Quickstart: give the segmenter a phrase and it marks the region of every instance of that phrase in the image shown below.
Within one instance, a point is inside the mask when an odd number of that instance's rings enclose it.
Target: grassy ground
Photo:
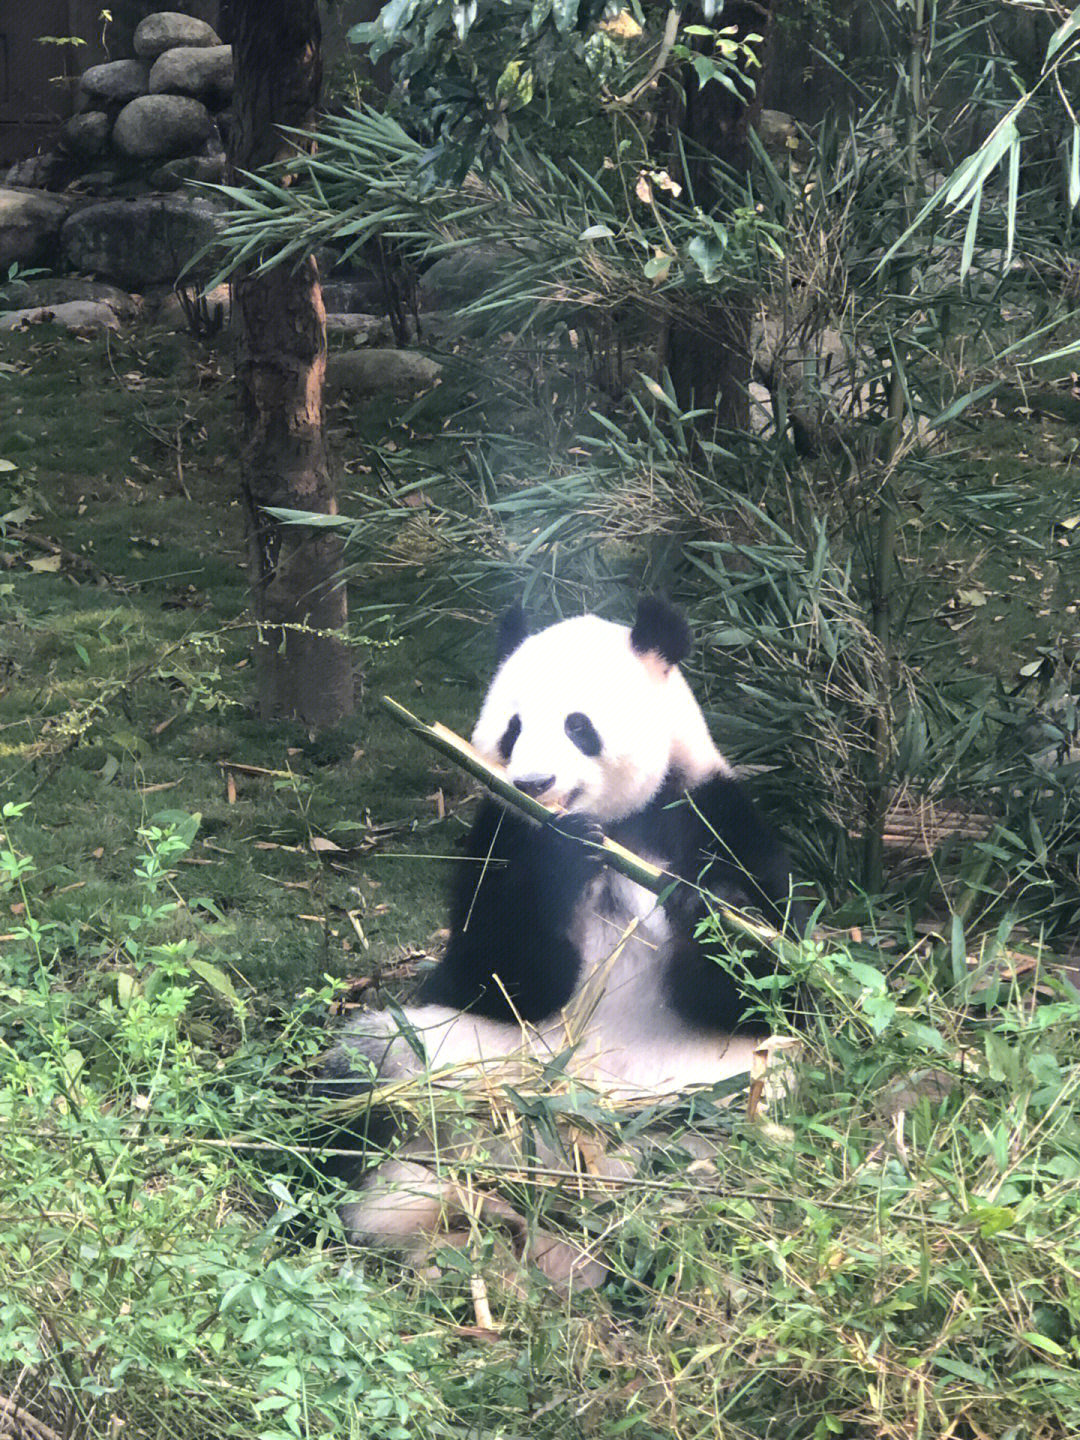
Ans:
[[[1080,1137],[1074,1001],[1032,1005],[1021,985],[998,985],[999,956],[970,978],[962,932],[953,934],[954,987],[943,1001],[923,947],[899,957],[887,983],[870,944],[830,945],[814,960],[829,1019],[811,1040],[796,1102],[757,1119],[698,1100],[643,1136],[635,1119],[618,1133],[644,1147],[633,1184],[581,1194],[561,1214],[536,1176],[513,1192],[521,1208],[600,1250],[612,1271],[605,1288],[564,1301],[500,1259],[499,1238],[485,1227],[432,1284],[390,1265],[363,1273],[333,1250],[283,1247],[265,1226],[291,1204],[273,1158],[298,1107],[289,1069],[322,1041],[297,1032],[291,1000],[323,977],[388,971],[388,992],[402,991],[445,920],[441,886],[466,805],[462,779],[382,717],[376,697],[389,691],[421,714],[467,730],[491,662],[482,604],[420,625],[424,577],[387,559],[361,565],[352,593],[361,701],[351,723],[320,738],[252,718],[232,393],[226,356],[169,333],[86,341],[39,330],[2,339],[0,473],[0,798],[14,847],[0,846],[5,966],[0,994],[0,1377],[43,1436],[257,1437],[462,1435],[695,1440],[982,1440],[1069,1440],[1080,1428]],[[936,569],[926,594],[946,646],[967,665],[1014,677],[1028,655],[1070,633],[1072,517],[1080,508],[1067,427],[1024,417],[966,431],[967,513],[909,540],[934,548]],[[335,462],[362,487],[378,482],[371,441],[424,457],[446,455],[449,390],[406,424],[377,409],[329,411]],[[548,1074],[527,1094],[501,1101],[528,1143],[533,1125],[570,1127],[575,1146],[611,1143],[613,1118]],[[1016,561],[981,542],[975,490],[1007,505]],[[137,832],[181,811],[202,817],[189,849]],[[1054,490],[1055,514],[1030,518],[1004,485]],[[977,985],[990,979],[1000,1008],[984,1016]],[[224,965],[246,1001],[230,1015]],[[490,1125],[492,1096],[462,1097]]]
[[[137,827],[160,810],[183,810],[203,818],[189,870],[237,969],[261,995],[281,999],[322,974],[364,973],[429,944],[443,922],[444,863],[461,831],[462,777],[399,732],[377,708],[378,695],[391,692],[424,715],[467,731],[491,661],[482,607],[421,624],[414,613],[425,578],[412,567],[358,560],[350,603],[358,644],[358,713],[341,731],[313,740],[295,727],[262,725],[252,716],[242,521],[235,495],[236,433],[229,354],[175,333],[155,330],[88,340],[43,328],[4,336],[0,383],[8,423],[0,438],[0,512],[4,527],[0,589],[0,784],[7,799],[32,798],[33,851],[49,871],[48,917],[86,916],[100,906],[123,905],[139,848]],[[952,517],[922,528],[909,517],[902,542],[921,580],[911,613],[933,613],[924,658],[996,673],[1008,687],[1023,682],[1022,668],[1052,650],[1071,665],[1080,482],[1069,425],[1056,414],[1028,409],[1024,415],[990,416],[959,431],[952,455],[932,462],[954,496]],[[462,396],[447,385],[405,423],[394,408],[336,401],[327,409],[331,448],[344,493],[376,493],[381,470],[370,446],[388,447],[402,467],[395,479],[459,453],[445,421]]]
[[[48,918],[84,916],[103,906],[124,906],[138,850],[137,827],[160,810],[198,812],[203,819],[183,889],[197,889],[240,973],[264,995],[282,997],[322,975],[363,973],[429,941],[442,921],[442,856],[453,850],[464,784],[381,715],[376,698],[388,691],[431,717],[466,729],[489,659],[481,626],[447,619],[435,631],[408,625],[411,583],[393,571],[353,588],[355,629],[371,641],[357,648],[359,705],[353,720],[315,741],[294,726],[264,726],[252,717],[242,522],[236,498],[236,431],[228,356],[166,331],[86,341],[41,328],[4,337],[3,401],[9,421],[0,446],[4,540],[0,603],[0,784],[6,799],[33,799],[21,839],[48,871]],[[363,469],[366,435],[393,436],[384,412],[356,418],[342,406],[331,413],[338,464]]]

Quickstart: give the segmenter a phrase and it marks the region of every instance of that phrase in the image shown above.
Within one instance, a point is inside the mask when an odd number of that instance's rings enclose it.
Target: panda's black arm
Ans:
[[[802,932],[807,920],[806,907],[792,895],[793,876],[788,858],[778,835],[758,812],[744,784],[731,776],[716,776],[689,793],[687,799],[692,818],[687,839],[698,858],[696,877],[692,852],[678,868],[685,879],[698,880],[702,887],[724,898],[732,892],[745,891],[746,899],[778,928]]]
[[[674,780],[667,783],[646,809],[613,829],[611,837],[638,854],[663,856],[668,870],[685,881],[665,902],[666,909],[690,929],[702,910],[701,890],[709,891],[726,903],[758,909],[771,924],[799,932],[805,927],[805,907],[791,899],[792,876],[789,862],[778,836],[757,811],[744,785],[733,777],[717,775],[688,792]]]
[[[570,935],[570,924],[578,900],[599,862],[589,848],[521,817],[492,801],[483,801],[467,841],[466,858],[459,863],[452,894],[450,939],[442,960],[421,987],[418,998],[424,1003],[437,1003],[499,1019],[512,1019],[515,1013],[527,1022],[537,1022],[558,1011],[569,1000],[579,976],[581,957]]]
[[[653,819],[672,870],[689,884],[677,886],[664,906],[675,925],[667,966],[667,983],[670,1003],[689,1024],[723,1032],[767,1034],[770,1027],[764,1016],[755,1009],[736,973],[719,961],[696,937],[696,927],[706,912],[702,889],[729,904],[748,905],[760,911],[771,924],[801,935],[807,924],[806,906],[791,895],[792,871],[779,837],[758,813],[745,787],[733,777],[716,776],[687,794],[672,790],[658,799]],[[778,961],[772,951],[765,947],[742,955],[749,975],[762,979],[775,971]]]

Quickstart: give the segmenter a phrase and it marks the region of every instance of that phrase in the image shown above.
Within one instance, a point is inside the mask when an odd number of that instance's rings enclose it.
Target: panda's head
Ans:
[[[573,617],[529,636],[519,611],[504,621],[500,642],[501,662],[483,704],[472,737],[472,745],[488,762],[501,764],[515,784],[544,803],[610,823],[638,812],[657,794],[669,774],[682,786],[693,787],[714,773],[731,773],[709,736],[703,716],[678,666],[690,647],[690,633],[683,617],[663,600],[643,598],[632,628],[591,616]]]

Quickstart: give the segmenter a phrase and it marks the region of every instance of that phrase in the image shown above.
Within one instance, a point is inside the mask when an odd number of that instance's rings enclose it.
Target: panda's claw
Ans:
[[[575,861],[589,869],[599,868],[603,862],[604,831],[598,821],[591,815],[575,813],[561,816],[553,828],[562,841],[570,841],[568,849],[572,850]]]

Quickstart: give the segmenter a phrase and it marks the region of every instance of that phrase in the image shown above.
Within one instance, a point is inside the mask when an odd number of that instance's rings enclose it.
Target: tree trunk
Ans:
[[[683,102],[677,125],[685,144],[686,166],[684,177],[697,203],[707,214],[722,206],[713,168],[717,160],[738,177],[749,170],[748,128],[759,112],[776,0],[737,0],[724,6],[714,22],[717,26],[734,27],[738,40],[750,34],[762,35],[762,43],[755,47],[761,68],[746,71],[757,86],[753,92],[741,86],[736,95],[713,79],[702,85],[691,64],[683,67]],[[749,424],[750,342],[751,308],[749,301],[731,293],[708,307],[698,319],[673,325],[668,340],[667,363],[677,397],[685,407],[715,407],[718,423],[725,429],[746,430]]]
[[[280,523],[264,511],[269,506],[334,514],[337,507],[322,434],[322,393],[326,359],[325,316],[316,262],[311,256],[297,266],[283,265],[259,276],[247,265],[233,277],[233,314],[238,346],[237,379],[242,428],[241,489],[248,525],[252,602],[259,630],[255,646],[262,718],[297,718],[316,729],[336,722],[353,710],[351,655],[341,636],[347,619],[346,592],[338,577],[343,558],[343,540],[334,532]],[[321,34],[316,0],[231,0],[229,10],[236,80],[229,157],[231,171],[251,171],[291,153],[297,142],[278,127],[308,128],[313,119],[321,84]]]

